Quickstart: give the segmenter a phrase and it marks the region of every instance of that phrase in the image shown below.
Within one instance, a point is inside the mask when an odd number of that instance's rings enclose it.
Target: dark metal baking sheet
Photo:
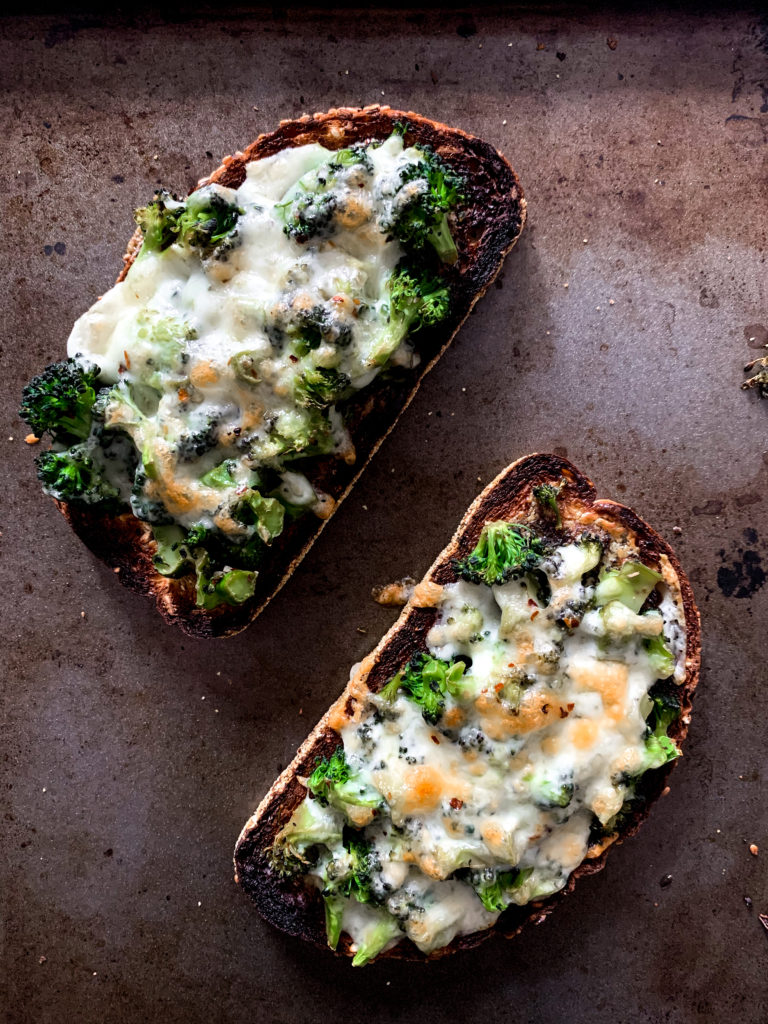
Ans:
[[[163,20],[153,15],[10,18],[0,25],[0,202],[3,492],[0,528],[3,616],[2,750],[3,934],[1,1018],[9,1024],[88,1024],[490,1020],[663,1022],[765,1021],[768,937],[757,916],[768,911],[765,769],[766,682],[768,406],[739,390],[742,364],[768,341],[766,255],[767,25],[756,13],[498,11],[265,12]],[[113,280],[131,227],[130,211],[160,183],[182,190],[259,132],[301,111],[378,101],[413,109],[484,136],[508,154],[528,190],[530,223],[506,267],[296,576],[251,629],[230,642],[196,642],[162,625],[147,601],[126,592],[82,547],[38,489],[15,409],[24,380],[62,352],[71,321]],[[509,461],[535,449],[566,453],[609,495],[631,504],[676,545],[694,584],[704,618],[705,666],[685,755],[670,790],[638,837],[614,852],[603,875],[586,879],[544,927],[428,968],[385,963],[361,972],[285,938],[264,924],[232,882],[230,850],[244,820],[346,677],[394,617],[369,599],[371,585],[424,571],[479,488]]]

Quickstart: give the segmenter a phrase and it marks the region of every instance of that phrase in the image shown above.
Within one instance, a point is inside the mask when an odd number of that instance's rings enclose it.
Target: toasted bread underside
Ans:
[[[378,692],[416,650],[424,649],[426,636],[438,616],[436,608],[428,606],[428,587],[420,585],[392,628],[359,667],[342,695],[323,717],[246,824],[234,848],[235,876],[270,924],[322,947],[326,944],[322,902],[317,891],[308,889],[300,879],[281,878],[269,865],[269,851],[275,837],[307,794],[299,778],[309,776],[318,758],[329,755],[340,744],[338,730],[370,692]],[[700,625],[691,587],[673,551],[655,531],[626,506],[597,497],[594,485],[567,461],[551,454],[533,454],[514,463],[493,480],[471,505],[449,543],[422,580],[443,585],[456,581],[453,561],[472,552],[485,522],[497,519],[530,521],[546,530],[546,524],[530,517],[535,505],[531,489],[541,483],[563,484],[558,501],[565,533],[577,536],[586,530],[601,530],[633,549],[641,561],[661,571],[684,616],[686,636],[685,678],[680,688],[681,714],[668,733],[679,746],[687,733],[700,662]],[[585,861],[573,872],[565,889],[541,902],[506,910],[492,929],[456,938],[449,946],[425,956],[406,938],[383,956],[419,960],[431,959],[477,945],[493,932],[515,937],[528,922],[540,923],[573,888],[578,878],[602,870],[610,846],[591,848]],[[640,780],[637,791],[646,801],[616,841],[635,833],[655,801],[664,791],[671,764],[647,773]],[[350,955],[349,938],[342,935],[338,953]]]
[[[422,379],[449,344],[479,298],[497,276],[505,256],[518,239],[525,221],[526,205],[518,178],[506,160],[490,145],[463,132],[417,115],[374,105],[363,109],[340,109],[282,122],[277,131],[262,135],[243,152],[230,157],[197,187],[213,182],[235,188],[244,181],[247,163],[273,155],[287,148],[318,143],[335,150],[355,143],[388,138],[396,124],[407,124],[406,145],[430,146],[465,178],[465,199],[454,232],[459,254],[458,262],[444,274],[452,292],[452,310],[439,325],[419,331],[420,367],[402,380],[382,375],[348,404],[348,426],[358,455],[354,466],[331,456],[303,460],[302,470],[314,484],[340,504],[414,396]],[[156,550],[149,527],[128,513],[107,517],[57,503],[75,532],[97,556],[117,571],[122,583],[154,599],[160,613],[193,636],[230,636],[246,627],[285,583],[328,521],[307,515],[289,525],[271,547],[270,556],[259,577],[253,598],[238,607],[221,606],[209,611],[195,607],[194,575],[169,580],[156,572],[151,559]],[[131,239],[118,280],[123,280],[142,243],[139,231]]]

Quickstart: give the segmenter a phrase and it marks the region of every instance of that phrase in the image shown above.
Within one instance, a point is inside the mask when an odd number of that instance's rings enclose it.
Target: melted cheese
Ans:
[[[383,804],[364,831],[380,869],[377,883],[381,908],[394,915],[402,931],[426,952],[445,945],[455,937],[492,925],[499,913],[486,909],[468,880],[468,871],[523,872],[519,886],[507,896],[521,905],[561,890],[576,867],[591,853],[590,834],[596,818],[605,826],[621,810],[644,763],[648,693],[656,678],[644,639],[658,630],[636,621],[633,633],[607,639],[599,627],[600,609],[589,609],[594,587],[582,582],[578,553],[571,544],[555,551],[547,566],[552,599],[544,605],[521,579],[493,588],[462,582],[440,587],[421,584],[415,592],[439,610],[427,641],[433,657],[471,661],[454,696],[445,695],[445,707],[436,725],[425,720],[420,706],[400,692],[390,705],[370,695],[351,721],[334,718],[350,768],[381,795]],[[678,603],[666,592],[658,611],[646,613],[649,622],[660,620],[666,638],[674,638],[677,661],[684,660],[684,628]],[[372,920],[355,906],[344,911],[344,927],[359,942]],[[559,624],[567,605],[580,608],[581,624],[568,613],[569,626]],[[322,858],[308,873],[320,886],[326,861]],[[507,628],[517,613],[524,615],[522,629]]]
[[[122,419],[143,458],[164,459],[162,477],[145,491],[148,498],[160,502],[178,523],[187,528],[199,524],[231,533],[232,518],[220,511],[235,503],[239,492],[258,468],[285,469],[271,442],[284,428],[293,432],[307,412],[296,397],[296,384],[305,369],[332,369],[348,377],[352,391],[367,387],[383,367],[371,357],[389,317],[387,282],[404,250],[381,225],[392,201],[386,185],[402,166],[420,157],[396,135],[369,151],[370,173],[353,164],[337,173],[333,190],[339,205],[333,235],[300,243],[287,236],[278,203],[307,175],[334,155],[318,144],[299,147],[247,164],[245,181],[236,189],[207,186],[240,208],[234,245],[211,259],[175,244],[160,252],[142,250],[124,278],[78,319],[69,337],[68,352],[99,365],[103,384],[125,383],[155,407],[142,409],[149,422],[128,425],[120,409],[107,410],[115,425]],[[299,313],[321,307],[332,312],[334,329],[346,332],[339,342],[312,340],[313,351],[296,356],[290,343]],[[213,422],[216,436],[212,449],[188,460],[176,456],[173,443]],[[340,415],[328,416],[332,452],[353,464],[356,452]],[[226,459],[237,463],[230,482],[213,490],[200,483],[203,476]],[[408,367],[419,361],[406,338],[388,359],[391,364]],[[322,494],[313,495],[308,505],[324,519],[333,507]],[[238,377],[238,357],[248,358],[248,380]]]

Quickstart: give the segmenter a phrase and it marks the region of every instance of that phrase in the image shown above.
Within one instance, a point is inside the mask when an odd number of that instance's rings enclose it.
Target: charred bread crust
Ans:
[[[245,179],[247,163],[293,147],[319,142],[330,149],[388,137],[397,123],[407,125],[406,143],[431,147],[466,178],[466,202],[454,231],[460,255],[456,265],[445,270],[453,294],[453,310],[445,321],[419,332],[420,370],[403,377],[381,375],[348,406],[349,426],[358,456],[353,466],[331,457],[304,460],[303,470],[311,481],[334,499],[337,508],[415,395],[422,379],[443,353],[475,305],[498,274],[504,258],[519,237],[526,218],[526,204],[517,175],[506,160],[491,145],[471,135],[415,114],[376,105],[360,109],[342,108],[282,122],[277,131],[259,136],[247,149],[225,159],[220,167],[196,186],[216,183],[237,188]],[[305,515],[290,525],[272,546],[252,599],[238,607],[221,606],[211,611],[196,608],[193,576],[169,579],[157,573],[151,561],[155,548],[150,529],[128,513],[107,517],[57,503],[75,532],[102,561],[119,571],[119,579],[132,589],[153,598],[164,618],[195,637],[231,636],[247,626],[286,582],[328,521]],[[130,241],[118,281],[125,277],[141,246],[141,234],[137,231]]]
[[[269,865],[268,852],[275,836],[307,793],[298,776],[308,776],[319,757],[328,755],[340,742],[334,727],[340,714],[350,716],[367,691],[377,692],[415,650],[422,647],[437,614],[434,608],[419,607],[418,588],[394,625],[359,667],[340,698],[323,717],[246,824],[235,846],[235,877],[270,924],[320,946],[326,946],[322,900],[298,880],[280,878]],[[668,734],[679,746],[686,737],[690,720],[692,697],[698,681],[700,662],[700,621],[690,584],[672,548],[629,507],[597,497],[593,483],[568,462],[554,455],[534,454],[512,464],[491,482],[469,508],[452,538],[423,579],[442,585],[456,580],[452,560],[470,554],[486,520],[530,518],[534,485],[564,482],[558,502],[566,531],[576,534],[595,529],[631,543],[644,562],[662,571],[684,614],[686,637],[685,677],[680,687],[681,715]],[[601,871],[611,846],[636,833],[656,800],[664,793],[671,764],[645,774],[637,788],[646,801],[621,834],[601,851],[596,847],[572,874],[565,889],[542,902],[506,910],[492,929],[456,938],[449,946],[425,956],[406,938],[383,956],[424,961],[476,946],[494,932],[513,938],[527,923],[541,923],[573,889],[578,878]],[[349,954],[349,939],[343,935],[339,953]]]

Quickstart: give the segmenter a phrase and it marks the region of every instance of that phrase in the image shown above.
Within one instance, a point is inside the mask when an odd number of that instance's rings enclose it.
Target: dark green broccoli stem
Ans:
[[[100,370],[99,366],[74,358],[70,358],[50,365],[28,383],[23,391],[19,414],[38,438],[48,432],[55,440],[70,441],[74,439],[85,439],[90,433]]]
[[[456,560],[453,564],[456,575],[472,583],[483,583],[489,586],[500,585],[513,578],[536,571],[545,551],[545,544],[527,525],[499,521],[485,523],[475,549],[464,559]]]
[[[389,703],[394,702],[401,690],[408,699],[421,707],[424,719],[429,723],[435,725],[442,716],[445,706],[445,699],[447,695],[457,696],[461,691],[461,682],[465,669],[464,661],[449,662],[432,657],[423,652],[419,652],[379,691],[379,697]]]

